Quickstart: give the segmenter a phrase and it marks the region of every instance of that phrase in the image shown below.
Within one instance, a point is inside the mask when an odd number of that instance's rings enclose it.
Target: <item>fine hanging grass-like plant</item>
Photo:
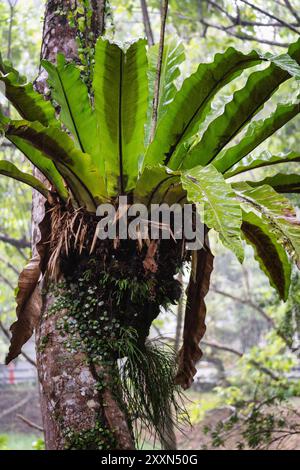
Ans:
[[[1,114],[1,131],[46,178],[42,183],[33,175],[20,171],[9,161],[0,161],[0,173],[26,183],[41,193],[46,201],[46,214],[41,226],[41,240],[38,245],[38,253],[21,274],[17,298],[17,319],[12,328],[12,340],[7,363],[18,355],[22,346],[32,333],[39,315],[40,306],[37,289],[40,272],[55,280],[63,273],[74,285],[86,269],[97,270],[97,282],[101,282],[101,294],[95,284],[94,292],[105,305],[107,292],[117,292],[113,305],[115,310],[123,308],[122,325],[139,331],[139,346],[142,350],[152,321],[158,315],[160,307],[178,299],[178,286],[172,278],[188,257],[183,245],[178,246],[171,240],[149,240],[145,251],[138,241],[125,243],[116,240],[108,250],[95,236],[97,205],[109,202],[118,205],[119,195],[128,195],[131,203],[191,203],[204,205],[203,220],[207,234],[213,228],[219,235],[221,242],[243,261],[243,239],[253,246],[257,260],[282,299],[288,298],[292,260],[300,264],[300,227],[291,203],[282,193],[299,193],[300,177],[296,174],[278,174],[260,182],[244,181],[232,182],[231,177],[265,166],[300,161],[300,153],[292,149],[284,155],[263,154],[257,158],[251,153],[264,141],[300,112],[299,101],[281,104],[266,118],[255,120],[257,114],[276,92],[281,84],[293,78],[300,79],[300,40],[290,46],[286,54],[277,56],[252,52],[245,54],[232,48],[216,55],[211,63],[200,64],[196,72],[186,79],[178,91],[176,84],[180,65],[184,59],[183,45],[170,41],[165,45],[161,72],[156,131],[152,140],[151,119],[158,46],[147,49],[144,39],[123,47],[100,38],[96,46],[92,88],[88,89],[82,78],[80,69],[58,53],[56,65],[43,60],[42,65],[48,74],[51,100],[47,101],[8,64],[1,61],[0,68],[6,96],[22,118],[15,121]],[[192,383],[196,362],[201,356],[199,342],[205,331],[205,296],[208,290],[213,259],[207,237],[205,246],[192,256],[192,273],[188,288],[183,345],[179,355],[176,382],[186,388]],[[239,77],[244,70],[265,63],[265,67],[251,72],[244,86],[234,92],[220,115],[212,105],[219,91]],[[128,363],[126,371],[130,377],[137,376],[137,388],[146,384],[132,364]],[[105,253],[109,268],[93,256]],[[156,267],[151,270],[145,260],[150,258]],[[148,417],[153,412],[145,396]],[[142,368],[144,355],[136,363]],[[99,315],[95,309],[90,315]]]

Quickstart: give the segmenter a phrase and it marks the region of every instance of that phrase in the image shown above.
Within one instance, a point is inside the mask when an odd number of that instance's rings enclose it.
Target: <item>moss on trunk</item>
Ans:
[[[168,420],[150,400],[159,394],[159,405],[167,409],[174,401],[173,376],[175,361],[154,349],[145,347],[152,321],[158,316],[161,309],[177,302],[181,294],[181,285],[174,277],[180,270],[183,262],[182,245],[171,240],[160,240],[151,256],[156,269],[149,269],[145,260],[149,254],[148,245],[139,246],[135,240],[120,240],[116,247],[114,241],[97,239],[93,246],[96,223],[92,215],[83,214],[84,223],[80,226],[80,217],[71,229],[68,222],[53,233],[50,249],[50,256],[54,256],[59,280],[49,282],[45,288],[43,317],[39,337],[39,361],[42,370],[40,376],[47,402],[52,403],[53,409],[50,413],[52,423],[49,429],[58,429],[60,435],[58,448],[95,449],[132,448],[134,440],[133,435],[134,421],[138,418],[153,426],[156,432],[163,434],[168,427]],[[137,381],[136,390],[129,390],[122,380],[117,361],[125,357],[130,363],[126,370],[130,380]],[[84,425],[74,418],[76,397],[90,408]],[[148,364],[157,369],[158,374],[165,374],[167,380],[150,378]],[[83,377],[88,377],[89,387],[77,390],[74,398],[75,386]],[[78,226],[86,235],[79,244],[76,240]],[[150,395],[149,401],[137,398],[135,393]],[[75,374],[67,369],[71,368],[70,357],[74,358]],[[130,405],[130,399],[140,408],[134,411]],[[47,384],[43,372],[51,379]],[[72,215],[59,220],[71,220]],[[48,361],[47,368],[42,361]],[[68,242],[61,243],[62,237]],[[53,215],[56,226],[57,220]]]

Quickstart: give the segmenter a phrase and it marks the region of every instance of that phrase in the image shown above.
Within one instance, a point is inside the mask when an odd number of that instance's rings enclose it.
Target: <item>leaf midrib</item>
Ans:
[[[69,101],[65,88],[62,81],[60,73],[58,69],[56,69],[59,80],[63,93],[65,99],[70,115],[74,128],[79,145],[82,152],[85,153],[84,147],[81,140],[78,128],[77,127],[76,122],[73,115]]]
[[[122,101],[123,95],[122,91],[123,83],[123,53],[120,49],[120,62],[119,91],[119,96],[118,119],[118,136],[119,158],[119,162],[120,184],[120,191],[122,195],[124,192],[123,169],[123,156],[122,133]]]
[[[249,60],[242,60],[237,63],[225,74],[221,80],[217,81],[215,85],[211,90],[207,96],[203,99],[201,103],[197,108],[179,136],[176,141],[174,145],[170,146],[170,149],[165,160],[164,164],[167,165],[172,157],[177,147],[183,138],[189,127],[196,116],[199,112],[202,107],[206,105],[212,95],[219,84],[227,78],[237,66],[245,62],[256,62],[259,60],[257,59],[249,58]],[[180,94],[180,89],[179,92]]]
[[[231,140],[235,138],[247,123],[247,122],[252,121],[251,120],[260,108],[269,100],[272,95],[276,90],[284,81],[288,79],[289,75],[287,72],[287,77],[281,81],[268,93],[264,99],[263,103],[260,102],[252,111],[251,113],[247,115],[247,116],[238,127],[235,132],[228,137],[225,142],[222,142],[222,144],[221,148],[217,150],[206,164],[207,165],[211,163],[216,157],[219,153]],[[229,104],[233,102],[234,98],[233,99]],[[228,168],[226,171],[231,168]]]
[[[215,215],[217,221],[220,228],[220,231],[225,240],[226,240],[229,244],[231,240],[227,236],[226,232],[224,232],[223,226],[217,212],[214,208],[213,204],[211,202],[209,197],[208,197],[210,193],[209,193],[206,191],[205,190],[199,181],[198,179],[196,183],[192,178],[188,176],[192,184],[199,187],[201,192],[205,195],[206,199],[206,200],[211,208],[211,209]]]

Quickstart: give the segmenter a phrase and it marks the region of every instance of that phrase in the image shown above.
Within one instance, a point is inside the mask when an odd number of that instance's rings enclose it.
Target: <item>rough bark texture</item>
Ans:
[[[74,436],[83,436],[85,432],[93,431],[100,422],[102,426],[107,426],[114,431],[117,449],[133,449],[134,445],[131,433],[128,428],[126,419],[108,388],[104,389],[100,394],[97,389],[97,371],[88,364],[87,357],[83,352],[73,353],[68,350],[67,345],[69,339],[67,334],[59,331],[57,327],[58,322],[63,318],[66,312],[62,310],[49,315],[49,309],[53,303],[54,297],[48,293],[43,296],[43,307],[41,320],[36,333],[38,374],[41,386],[41,402],[46,448],[50,450],[59,450],[76,448],[78,444]],[[89,444],[85,444],[89,449],[97,448],[95,442],[89,440]]]
[[[46,449],[56,449],[73,448],[77,445],[74,441],[76,435],[95,428],[100,423],[114,430],[115,446],[120,449],[131,449],[135,446],[124,415],[108,388],[100,393],[96,390],[97,374],[89,365],[86,355],[82,353],[73,354],[66,346],[68,339],[68,335],[62,336],[57,328],[57,324],[64,314],[62,310],[49,315],[49,308],[53,302],[53,297],[47,290],[43,297],[43,304],[40,322],[36,332],[37,365],[40,384],[41,405],[45,435]],[[41,57],[55,62],[57,53],[62,51],[68,59],[75,59],[77,54],[76,47],[75,32],[67,23],[67,13],[74,4],[73,0],[48,0],[46,4]],[[40,237],[38,227],[44,215],[44,200],[36,193],[33,198],[32,217],[32,227],[33,249]],[[45,73],[42,71],[36,82],[36,88],[43,93],[47,90]],[[103,25],[99,16],[96,22],[98,28],[103,30]],[[93,448],[92,439],[88,447]]]
[[[98,37],[103,35],[105,30],[105,16],[106,0],[91,0],[91,4],[94,12],[92,19],[92,29],[95,35],[95,37]]]
[[[96,382],[87,364],[84,354],[80,353],[71,356],[65,347],[67,339],[61,336],[57,331],[56,325],[58,320],[63,316],[64,312],[60,312],[47,318],[47,310],[52,301],[50,294],[44,296],[43,308],[41,320],[36,333],[38,374],[41,387],[41,403],[46,446],[50,450],[67,448],[65,430],[69,427],[78,432],[94,427],[97,414],[101,411],[95,386]]]
[[[77,49],[74,29],[69,26],[67,16],[70,9],[74,7],[74,0],[48,0],[46,4],[44,20],[41,53],[41,59],[46,59],[55,62],[57,53],[60,52],[64,53],[65,57],[69,59],[76,59],[77,55]],[[42,71],[36,81],[36,88],[42,93],[44,93],[46,85],[46,80],[47,76],[45,71]]]

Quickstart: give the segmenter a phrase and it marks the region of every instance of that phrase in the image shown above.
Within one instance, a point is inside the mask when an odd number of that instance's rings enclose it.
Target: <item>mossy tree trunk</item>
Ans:
[[[128,424],[127,418],[113,392],[113,381],[110,376],[115,370],[116,364],[112,362],[105,366],[100,364],[94,365],[85,348],[80,346],[81,340],[80,336],[76,339],[73,331],[68,331],[68,325],[73,321],[69,314],[71,309],[63,305],[63,289],[58,293],[54,284],[43,293],[43,309],[40,323],[36,336],[38,373],[41,386],[41,401],[46,447],[51,450],[58,449],[109,449],[113,448],[126,449],[134,448],[133,436]]]
[[[135,447],[133,428],[138,417],[148,428],[154,429],[166,447],[174,448],[174,437],[171,413],[180,411],[176,401],[174,381],[176,366],[174,353],[147,342],[151,323],[158,315],[161,308],[177,302],[181,294],[181,285],[174,277],[182,266],[185,251],[182,244],[168,240],[152,241],[149,245],[140,246],[135,240],[95,241],[95,232],[98,221],[96,216],[81,209],[74,213],[74,207],[54,205],[45,219],[45,207],[44,200],[35,195],[33,201],[33,250],[40,237],[38,226],[43,219],[48,220],[51,228],[48,243],[48,258],[43,260],[43,266],[48,263],[42,283],[42,311],[36,334],[37,363],[41,394],[41,404],[47,449],[131,449]],[[46,6],[41,57],[54,61],[58,52],[63,52],[67,59],[76,59],[76,32],[68,22],[70,9],[75,3],[70,0],[48,0]],[[42,71],[35,85],[43,93],[47,92],[46,77]],[[92,21],[97,31],[102,30],[101,21]],[[120,359],[124,359],[122,373],[119,372]],[[98,2],[89,2],[92,8]]]
[[[67,346],[72,339],[67,331],[62,332],[57,327],[66,314],[66,309],[56,308],[49,316],[49,308],[55,304],[55,293],[49,291],[49,286],[44,285],[43,305],[40,323],[36,333],[36,342],[38,373],[40,384],[41,405],[45,435],[46,449],[80,448],[91,449],[105,447],[125,449],[130,449],[134,447],[132,433],[128,426],[126,416],[113,396],[109,387],[103,387],[99,391],[99,376],[105,377],[105,382],[109,383],[109,369],[102,374],[92,364],[85,351],[74,352]],[[77,49],[75,34],[75,30],[69,25],[68,16],[75,3],[71,0],[48,0],[46,4],[41,53],[41,57],[55,62],[57,52],[63,52],[67,59],[76,59]],[[40,197],[35,195],[33,201],[32,219],[33,225],[33,247],[39,238],[38,225],[44,214],[44,202]],[[42,72],[36,83],[36,87],[41,92],[46,92],[46,76]],[[93,22],[99,30],[98,20]]]

